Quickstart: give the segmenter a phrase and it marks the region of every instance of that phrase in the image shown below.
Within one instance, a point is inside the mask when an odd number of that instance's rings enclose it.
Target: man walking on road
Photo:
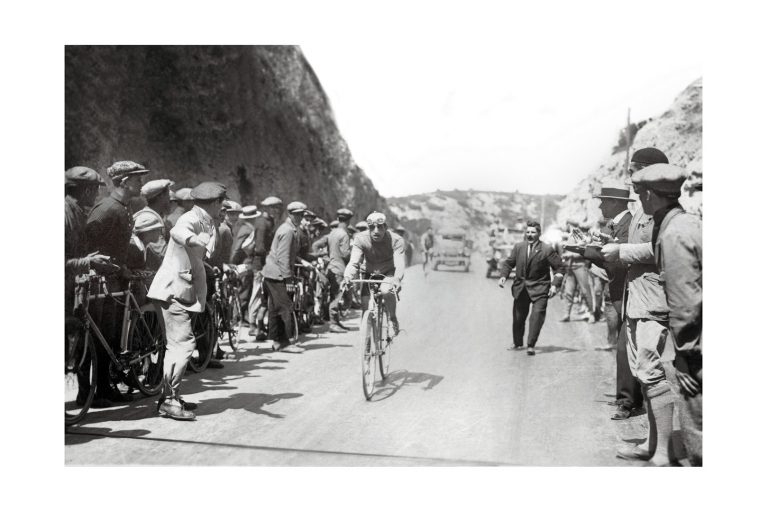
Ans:
[[[563,279],[562,262],[556,250],[550,245],[540,241],[541,227],[538,222],[528,221],[524,241],[515,244],[509,257],[502,261],[500,271],[501,275],[498,284],[502,289],[513,268],[517,269],[511,290],[514,298],[513,317],[513,345],[509,350],[522,350],[526,318],[530,315],[527,355],[535,355],[535,346],[546,316],[548,299],[554,296]],[[550,268],[555,272],[554,283],[550,277]]]
[[[183,214],[172,229],[168,247],[162,264],[148,292],[148,297],[158,301],[164,322],[167,344],[163,372],[163,391],[158,403],[158,410],[163,416],[179,420],[191,420],[196,418],[192,410],[196,408],[196,404],[187,403],[180,397],[180,384],[189,359],[195,348],[195,338],[192,328],[192,315],[204,312],[206,305],[207,286],[204,259],[214,253],[217,236],[214,217],[218,215],[226,193],[226,186],[215,182],[203,182],[190,192],[195,204],[191,210]]]
[[[698,216],[685,212],[679,203],[681,187],[687,176],[685,170],[669,164],[657,164],[646,168],[633,175],[632,181],[637,189],[645,213],[654,215],[654,227],[652,241],[656,260],[660,275],[664,276],[663,283],[669,307],[669,326],[676,351],[674,364],[676,377],[685,412],[681,417],[684,444],[691,464],[697,466],[702,465],[702,283],[703,261],[701,221]]]
[[[432,249],[434,246],[434,237],[432,227],[429,227],[422,237],[421,241],[424,254],[423,270],[426,271],[432,256]]]

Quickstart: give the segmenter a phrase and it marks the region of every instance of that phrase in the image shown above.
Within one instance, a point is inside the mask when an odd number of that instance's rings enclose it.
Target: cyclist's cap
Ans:
[[[149,173],[150,171],[140,164],[132,161],[119,161],[112,164],[107,170],[107,174],[110,179],[121,179],[131,175],[141,175]]]
[[[106,184],[101,178],[98,172],[90,168],[78,166],[69,169],[65,171],[65,183],[71,185],[92,185],[105,186]]]
[[[259,204],[262,206],[281,206],[283,203],[281,199],[277,197],[273,196],[270,196],[266,198]]]
[[[331,228],[335,228],[339,226],[339,221],[337,220],[332,220],[329,225]]]
[[[336,211],[338,217],[349,218],[351,218],[354,214],[352,211],[346,208],[341,208]]]
[[[171,201],[187,201],[192,200],[190,193],[192,189],[190,188],[182,188],[175,191],[171,191]]]
[[[222,209],[229,213],[239,213],[243,211],[243,207],[238,203],[234,201],[230,200],[225,200],[222,205]]]
[[[158,196],[164,192],[168,193],[169,188],[175,183],[173,181],[166,179],[160,179],[156,180],[152,180],[144,184],[141,188],[141,195],[145,197],[148,200]]]
[[[316,218],[317,216],[314,212],[310,210],[305,210],[302,216],[311,220]]]
[[[139,211],[134,218],[134,225],[133,229],[134,233],[141,233],[157,229],[163,229],[164,225],[161,220],[156,214],[145,211]]]
[[[355,228],[359,231],[363,231],[368,230],[368,225],[366,221],[359,221],[355,226]]]
[[[261,214],[255,205],[249,205],[242,208],[242,211],[239,216],[240,219],[252,219],[260,216]]]
[[[222,199],[226,196],[226,186],[218,182],[207,181],[209,182],[203,182],[192,189],[190,195],[192,199],[206,201]]]
[[[371,212],[366,219],[366,223],[369,225],[377,225],[386,224],[386,217],[383,213],[377,212]]]
[[[292,214],[297,214],[302,213],[307,210],[307,205],[299,201],[294,201],[289,203],[287,207],[287,211]]]

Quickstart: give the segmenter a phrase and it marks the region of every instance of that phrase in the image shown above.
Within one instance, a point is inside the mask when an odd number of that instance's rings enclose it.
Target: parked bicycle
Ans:
[[[165,349],[165,338],[159,313],[151,302],[140,307],[135,294],[145,295],[146,291],[145,280],[153,273],[137,272],[131,277],[127,289],[111,293],[106,277],[97,275],[84,275],[76,277],[76,293],[74,317],[67,319],[68,328],[65,337],[65,424],[72,425],[84,419],[93,401],[97,372],[96,343],[100,343],[109,358],[109,374],[111,382],[118,392],[117,383],[127,385],[129,394],[136,388],[146,396],[154,396],[161,392]],[[92,316],[88,306],[95,300],[112,301],[123,308],[123,318],[118,353],[114,351]]]
[[[373,395],[376,379],[376,362],[378,361],[379,373],[382,381],[386,379],[389,369],[393,340],[393,335],[390,331],[388,314],[383,303],[383,294],[379,291],[385,275],[373,273],[370,279],[356,279],[349,281],[369,287],[370,298],[368,308],[364,311],[361,322],[362,343],[363,347],[362,360],[362,374],[363,390],[365,398],[370,401]]]

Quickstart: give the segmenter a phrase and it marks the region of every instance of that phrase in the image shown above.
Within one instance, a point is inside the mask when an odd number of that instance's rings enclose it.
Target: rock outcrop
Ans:
[[[301,199],[328,220],[339,206],[348,206],[361,215],[372,209],[386,209],[386,204],[364,172],[357,166],[337,128],[329,101],[318,79],[298,46],[117,46],[66,46],[65,54],[65,166],[86,165],[103,172],[114,160],[136,160],[154,171],[147,179],[166,177],[176,181],[176,187],[193,186],[203,180],[218,180],[227,185],[230,197],[244,204],[253,204],[269,195],[278,195],[286,201]]]
[[[689,171],[690,177],[683,186],[681,202],[687,210],[701,214],[702,200],[701,186],[703,177],[702,170],[702,80],[698,79],[690,85],[677,97],[669,110],[659,117],[648,120],[635,135],[631,148],[655,147],[665,152],[671,163],[683,167]],[[624,170],[626,152],[622,151],[612,155],[601,164],[599,168],[578,184],[576,188],[565,197],[557,214],[558,224],[563,225],[569,218],[584,224],[593,224],[601,217],[597,200],[592,199],[593,194],[598,192],[603,181],[608,178],[624,180],[628,179]]]
[[[545,226],[553,222],[561,196],[548,195],[544,196],[518,193],[470,191],[438,191],[429,193],[387,199],[390,208],[399,218],[400,224],[413,234],[421,236],[430,225],[435,231],[460,229],[466,231],[473,240],[475,248],[482,249],[488,246],[489,236],[489,227],[498,219],[503,226],[511,227],[522,220],[543,220]]]

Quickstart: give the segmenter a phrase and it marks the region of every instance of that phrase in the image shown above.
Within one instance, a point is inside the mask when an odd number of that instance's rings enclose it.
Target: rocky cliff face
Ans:
[[[132,46],[110,47],[68,46],[65,51],[65,166],[86,165],[103,172],[114,160],[137,160],[154,171],[147,179],[166,178],[176,181],[176,188],[195,185],[204,180],[216,180],[228,185],[228,196],[244,204],[254,204],[269,195],[277,195],[285,201],[302,200],[328,220],[339,206],[347,206],[362,215],[375,208],[386,209],[386,203],[352,157],[337,128],[331,107],[316,75],[298,47],[282,46],[245,47],[231,46]]]
[[[516,193],[469,191],[437,191],[430,193],[387,199],[390,208],[399,218],[401,224],[410,232],[420,236],[430,225],[435,231],[459,229],[467,231],[479,250],[487,247],[489,238],[488,231],[492,223],[498,219],[503,226],[512,227],[519,222],[531,219],[539,221],[543,214],[544,226],[553,222],[558,203],[562,196],[544,196]]]
[[[690,85],[677,97],[669,110],[659,117],[650,120],[642,126],[636,134],[632,146],[633,150],[645,147],[655,147],[663,151],[670,159],[670,163],[681,166],[690,172],[690,177],[683,186],[682,204],[689,211],[701,213],[702,201],[701,190],[695,190],[695,185],[701,185],[703,177],[702,172],[702,80],[700,79]],[[606,179],[619,179],[623,181],[628,179],[624,171],[626,153],[622,151],[610,156],[591,174],[579,183],[575,189],[565,197],[557,214],[557,221],[561,225],[570,218],[585,224],[593,224],[601,217],[597,200],[592,199],[592,195],[599,192],[601,184]]]

